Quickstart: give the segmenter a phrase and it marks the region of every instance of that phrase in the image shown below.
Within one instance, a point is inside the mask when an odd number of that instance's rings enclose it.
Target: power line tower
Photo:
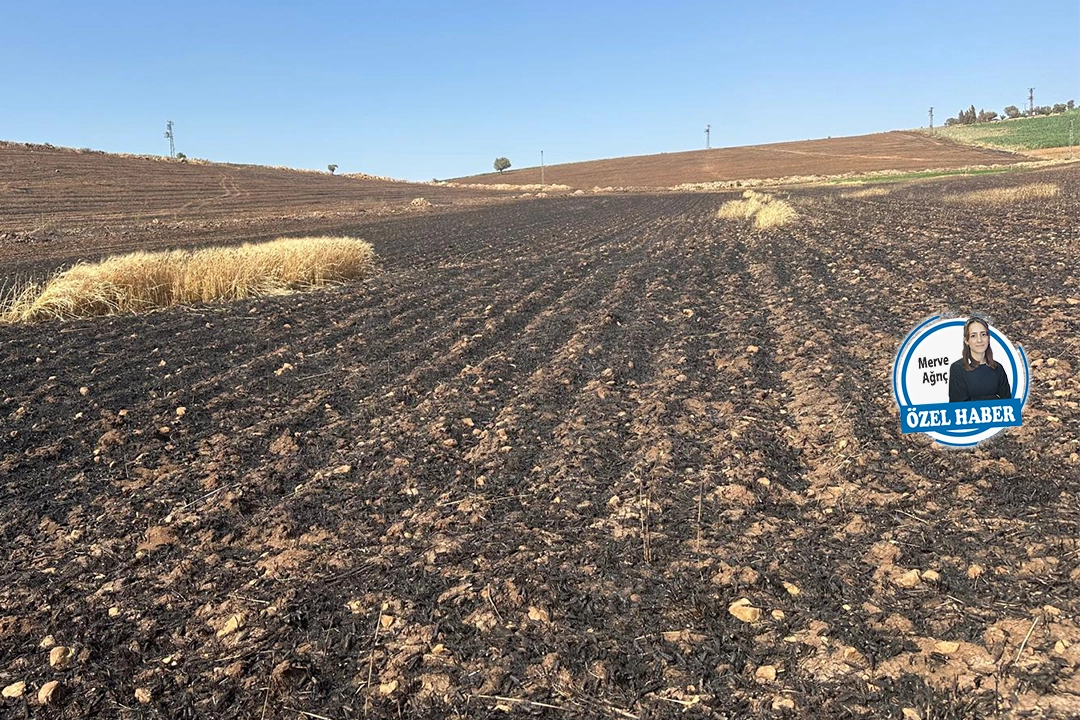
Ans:
[[[711,125],[707,125],[705,129],[706,141],[706,150],[710,149],[710,137]]]
[[[170,154],[170,158],[174,158],[175,156],[174,135],[173,130],[174,123],[170,119],[167,123],[167,128],[164,136],[169,140]]]
[[[933,120],[933,109],[932,105],[929,109],[929,127],[931,132],[932,132],[934,127]]]
[[[1029,88],[1029,116],[1034,116],[1033,92],[1034,88]]]

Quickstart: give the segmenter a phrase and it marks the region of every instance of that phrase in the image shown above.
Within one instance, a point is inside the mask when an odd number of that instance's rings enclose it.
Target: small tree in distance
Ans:
[[[334,174],[339,165],[335,164],[328,164],[327,167],[330,173]]]
[[[494,169],[500,173],[511,167],[511,163],[508,158],[503,157],[495,158],[494,165]]]

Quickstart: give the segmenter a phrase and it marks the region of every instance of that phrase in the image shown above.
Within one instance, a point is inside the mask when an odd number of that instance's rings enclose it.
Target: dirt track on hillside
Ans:
[[[1062,197],[1035,205],[980,210],[941,202],[951,192],[1016,182],[999,176],[893,188],[888,196],[853,200],[830,188],[789,194],[803,218],[796,226],[765,231],[714,217],[723,195],[684,195],[550,199],[456,213],[384,219],[338,229],[371,240],[383,263],[376,278],[325,292],[124,317],[0,329],[0,686],[26,682],[26,697],[0,699],[8,717],[234,718],[547,717],[900,717],[906,707],[923,718],[1074,717],[1080,712],[1080,551],[1077,521],[1080,485],[1078,281],[1080,179],[1073,171],[1037,174],[1062,186]],[[946,307],[986,310],[1032,360],[1032,391],[1023,426],[972,452],[941,451],[921,436],[902,436],[888,381],[893,354],[910,327]],[[52,705],[38,705],[39,687],[59,681]]]

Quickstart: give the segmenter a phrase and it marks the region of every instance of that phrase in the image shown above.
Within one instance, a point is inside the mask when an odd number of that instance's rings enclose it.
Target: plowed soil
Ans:
[[[559,184],[582,189],[617,187],[667,188],[682,184],[748,180],[758,178],[780,179],[795,176],[829,176],[887,170],[908,171],[987,165],[1007,165],[1032,159],[1015,153],[961,145],[944,139],[916,132],[895,131],[870,135],[757,145],[551,165],[544,168],[543,178],[546,184]],[[541,182],[541,168],[532,167],[459,179],[460,183],[536,184]]]
[[[847,717],[886,718],[1076,717],[1080,712],[1080,455],[1078,279],[1080,179],[1073,168],[895,187],[885,196],[857,199],[825,187],[786,194],[802,216],[796,225],[765,231],[715,216],[724,194],[551,198],[458,212],[379,219],[337,228],[372,242],[383,263],[376,277],[320,293],[29,327],[0,326],[0,685],[25,695],[0,699],[4,716],[46,718]],[[925,317],[947,308],[984,310],[1032,359],[1032,390],[1023,425],[972,451],[944,451],[920,435],[902,437],[889,383],[892,358],[906,333]],[[951,193],[1034,180],[1056,183],[1062,196],[1032,205],[973,207],[947,201]],[[38,690],[59,682],[43,705]]]
[[[162,248],[176,245],[263,240],[286,232],[316,232],[369,216],[395,214],[460,207],[505,198],[507,193],[433,186],[362,177],[248,165],[171,161],[163,157],[125,156],[39,145],[0,142],[0,254],[7,268],[16,262]]]

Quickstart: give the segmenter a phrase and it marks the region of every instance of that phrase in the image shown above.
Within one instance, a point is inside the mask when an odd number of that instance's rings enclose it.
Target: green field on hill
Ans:
[[[1034,117],[968,125],[956,125],[934,129],[933,133],[960,143],[992,147],[1010,150],[1028,150],[1070,146],[1080,143],[1080,109],[1055,115]]]

